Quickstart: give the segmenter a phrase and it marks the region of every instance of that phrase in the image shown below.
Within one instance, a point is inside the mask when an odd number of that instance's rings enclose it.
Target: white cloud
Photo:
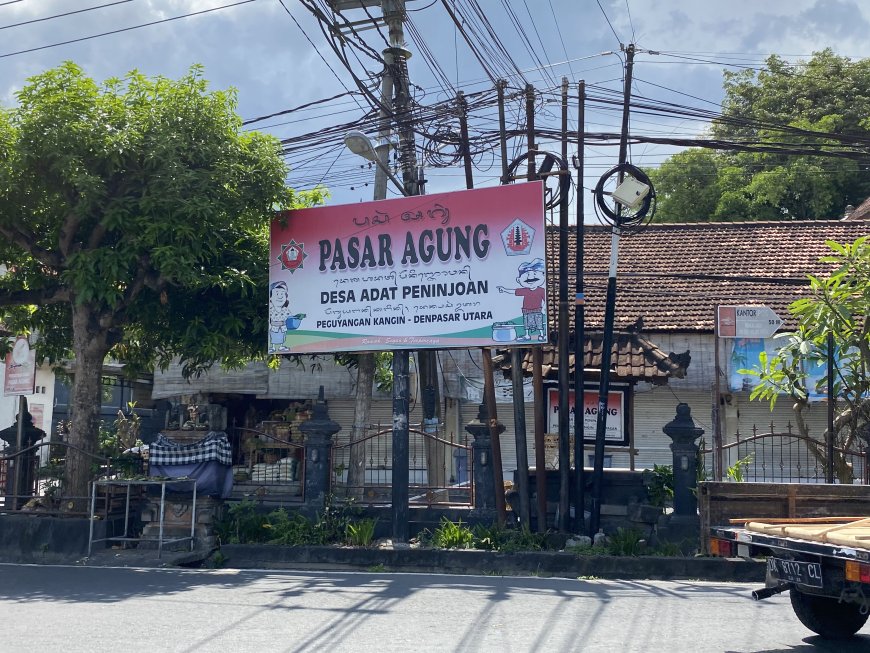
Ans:
[[[18,56],[2,57],[6,54],[229,4],[234,0],[137,0],[116,6],[3,30],[0,51],[0,102],[8,106],[27,77],[71,59],[97,79],[122,75],[132,68],[177,78],[193,63],[203,63],[214,88],[233,86],[239,89],[239,109],[243,117],[261,116],[343,91],[333,71],[353,88],[312,17],[297,0],[284,1],[317,47],[312,47],[277,0],[259,0],[231,8]],[[760,64],[766,54],[802,55],[831,46],[837,53],[856,57],[870,55],[870,2],[855,0],[735,0],[724,2],[681,0],[602,0],[602,5],[621,41],[628,42],[633,36],[641,48],[661,51],[663,55],[639,54],[635,65],[636,89],[648,97],[715,109],[714,105],[667,91],[664,87],[718,103],[722,96],[722,71],[728,63]],[[619,46],[597,3],[553,0],[556,21],[545,2],[532,2],[534,27],[521,1],[511,3],[532,45],[533,55],[504,13],[501,2],[481,2],[499,36],[520,68],[534,68],[543,62],[576,61],[552,68],[553,78],[569,75],[616,90],[621,85],[621,67],[615,56],[581,59]],[[487,79],[438,2],[431,7],[423,0],[409,3],[410,15],[451,82]],[[92,0],[31,0],[0,7],[0,26],[93,6]],[[342,184],[334,189],[335,201],[353,201],[371,197],[361,172],[354,178],[355,162],[350,158],[337,161],[330,174],[341,171]],[[408,64],[412,81],[428,90],[424,103],[440,95],[425,58],[409,40],[410,49],[417,51]],[[363,114],[361,110],[275,128],[278,135],[287,136],[317,129],[317,125],[349,121]],[[430,190],[462,187],[463,177],[448,171],[430,171]],[[617,128],[618,112],[596,111],[587,116],[603,131]],[[698,124],[659,120],[661,132],[696,133]],[[634,150],[654,162],[666,149],[649,147]],[[383,46],[375,30],[360,33],[377,50]],[[497,173],[481,169],[476,178],[494,183]],[[543,72],[526,75],[538,86],[546,84]],[[700,61],[667,57],[667,52],[681,52]],[[315,163],[325,171],[335,155]],[[293,117],[330,113],[329,106],[322,110]],[[368,60],[367,66],[376,71],[379,65]],[[365,18],[361,11],[351,19]]]

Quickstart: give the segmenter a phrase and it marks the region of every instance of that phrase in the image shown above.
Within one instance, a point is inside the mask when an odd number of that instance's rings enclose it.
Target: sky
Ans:
[[[182,76],[192,64],[202,64],[213,88],[236,87],[239,113],[245,121],[284,111],[288,113],[247,125],[290,140],[288,183],[300,190],[323,184],[330,190],[330,205],[371,200],[374,172],[372,165],[345,149],[336,126],[351,128],[372,109],[361,94],[347,94],[357,88],[306,4],[326,9],[324,0],[0,0],[0,104],[12,107],[27,78],[70,59],[99,81],[136,69],[148,75]],[[623,45],[636,44],[632,96],[715,111],[723,100],[722,71],[759,68],[770,53],[796,63],[827,47],[848,58],[870,57],[870,2],[855,0],[519,0],[446,0],[446,4],[469,12],[475,4],[490,23],[494,37],[483,37],[504,46],[503,55],[484,57],[493,75],[507,77],[509,95],[530,82],[536,89],[536,127],[559,128],[558,84],[563,76],[569,80],[569,130],[577,127],[577,81],[585,80],[591,97],[618,99],[623,84]],[[407,0],[406,48],[412,53],[408,66],[415,104],[421,115],[431,106],[453,100],[457,89],[469,94],[491,91],[494,85],[451,20],[442,0]],[[702,133],[708,124],[701,119],[635,112],[631,117],[631,134],[689,138]],[[465,188],[465,178],[461,167],[436,165],[452,158],[451,152],[430,150],[423,156],[429,193]],[[617,161],[618,145],[614,141],[586,146],[586,191]],[[620,115],[616,105],[587,104],[585,131],[614,133],[619,131]],[[482,148],[474,156],[475,186],[497,185],[501,169],[497,150]],[[678,148],[637,142],[630,149],[631,163],[654,168]],[[355,49],[350,59],[354,73],[376,92],[381,63]],[[492,135],[497,126],[493,102],[470,114],[472,136]],[[458,131],[454,114],[443,111],[420,125],[419,148],[427,131]],[[374,54],[385,48],[384,35],[375,28],[357,32]],[[508,100],[508,127],[523,128],[521,100]],[[364,9],[343,12],[348,21],[369,21]],[[518,155],[525,146],[512,140],[510,156]],[[542,140],[541,148],[558,151],[558,144]],[[305,109],[288,110],[339,95]],[[595,221],[589,201],[585,221]]]

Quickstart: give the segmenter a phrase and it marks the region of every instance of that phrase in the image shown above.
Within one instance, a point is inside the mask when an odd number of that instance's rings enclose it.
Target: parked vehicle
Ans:
[[[760,600],[788,590],[794,612],[804,626],[826,639],[844,639],[853,636],[865,625],[870,614],[870,518],[824,518],[771,520],[747,523],[744,527],[711,527],[710,551],[716,556],[752,558],[767,557],[766,587],[752,592],[753,599]]]

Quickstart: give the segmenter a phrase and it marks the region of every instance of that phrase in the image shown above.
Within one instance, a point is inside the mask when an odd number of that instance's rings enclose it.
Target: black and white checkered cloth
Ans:
[[[224,432],[209,432],[202,440],[189,444],[179,444],[175,443],[162,434],[149,447],[149,464],[153,466],[158,465],[183,465],[215,461],[228,466],[232,464],[232,453],[231,446]]]

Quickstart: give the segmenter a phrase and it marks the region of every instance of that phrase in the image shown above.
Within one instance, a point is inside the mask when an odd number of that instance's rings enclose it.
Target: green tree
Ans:
[[[770,57],[761,71],[724,72],[725,97],[721,116],[711,125],[711,138],[744,147],[756,148],[752,151],[721,150],[701,152],[689,150],[668,159],[652,176],[660,199],[657,218],[664,221],[826,219],[839,217],[847,204],[857,205],[870,195],[870,171],[859,159],[866,154],[870,128],[870,60],[852,61],[827,50],[816,53],[808,62],[794,67],[775,55]],[[855,157],[818,156],[823,151],[851,152]],[[808,153],[782,152],[786,149]]]
[[[659,168],[648,171],[657,195],[657,220],[668,222],[697,222],[711,220],[715,214],[718,202],[722,194],[718,180],[718,167],[717,154],[710,150],[692,148],[676,154],[664,162]]]
[[[804,436],[811,436],[804,417],[808,407],[812,369],[826,361],[828,335],[832,333],[835,349],[839,353],[834,371],[834,391],[837,401],[834,428],[837,446],[849,448],[861,433],[867,433],[870,428],[870,238],[863,237],[850,244],[843,245],[828,241],[832,253],[820,260],[834,265],[832,274],[824,278],[810,277],[811,295],[791,303],[790,311],[797,320],[798,329],[782,338],[784,344],[773,358],[762,356],[759,367],[753,372],[760,377],[760,382],[751,393],[751,398],[769,401],[772,408],[779,397],[786,396],[792,400],[799,433]],[[842,482],[852,482],[844,460],[838,460],[837,472]],[[827,378],[820,383],[826,386]]]
[[[108,355],[134,370],[164,365],[179,356],[191,375],[217,362],[230,365],[263,355],[267,334],[261,315],[266,304],[268,227],[273,208],[317,201],[318,195],[297,196],[284,186],[285,169],[276,140],[254,132],[242,132],[234,91],[210,91],[199,66],[177,81],[160,77],[149,79],[136,72],[99,85],[74,64],[68,63],[31,78],[17,96],[18,106],[0,113],[0,258],[11,272],[0,279],[0,321],[16,332],[40,331],[39,354],[51,361],[74,358],[71,445],[66,467],[67,495],[86,496],[90,462],[86,454],[95,450],[99,421],[101,368]]]

